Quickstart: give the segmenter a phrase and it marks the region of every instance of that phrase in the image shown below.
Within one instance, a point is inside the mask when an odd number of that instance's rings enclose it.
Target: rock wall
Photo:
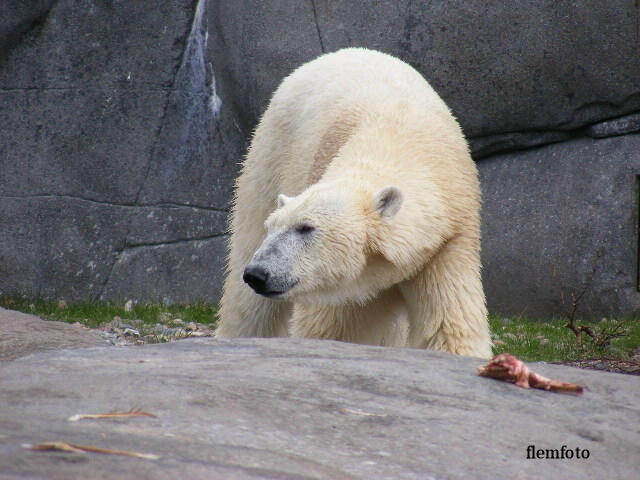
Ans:
[[[640,21],[635,0],[564,2],[557,1],[490,3],[478,0],[437,3],[298,0],[225,2],[175,0],[161,3],[43,1],[9,2],[9,14],[0,23],[0,292],[72,299],[216,300],[221,286],[226,212],[236,168],[250,133],[276,85],[294,68],[322,53],[348,46],[367,46],[399,56],[419,69],[448,103],[464,127],[482,175],[484,195],[484,246],[485,284],[492,311],[537,316],[560,315],[572,297],[587,289],[579,305],[584,316],[628,314],[640,306],[637,288],[638,196],[640,109]]]
[[[500,154],[479,161],[484,198],[483,215],[483,253],[485,290],[492,310],[528,316],[557,315],[571,311],[573,299],[578,299],[578,314],[609,317],[628,313],[638,308],[639,301],[637,261],[638,175],[640,171],[640,134],[601,139],[580,138],[524,151]]]
[[[0,29],[0,196],[0,292],[71,300],[133,298],[176,301],[218,298],[224,252],[227,209],[237,161],[244,150],[245,133],[238,130],[221,103],[207,47],[208,23],[205,1],[180,0],[160,3],[115,1],[82,2],[64,0],[47,2],[17,2],[9,9],[11,22]]]

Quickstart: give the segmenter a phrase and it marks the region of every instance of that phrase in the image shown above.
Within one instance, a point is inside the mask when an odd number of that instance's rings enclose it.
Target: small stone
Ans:
[[[57,305],[58,309],[66,309],[67,307],[67,302],[64,300],[62,299],[58,301]]]
[[[110,332],[102,331],[104,332],[100,332],[100,335],[105,339],[106,343],[110,344],[111,345],[115,345],[116,335]]]
[[[140,332],[135,329],[131,328],[125,328],[123,332],[124,335],[127,336],[140,336]]]
[[[139,330],[145,325],[143,320],[139,319],[130,319],[128,320],[132,327],[134,328],[138,330]]]
[[[178,339],[183,338],[190,335],[189,334],[186,330],[180,327],[177,327],[173,328],[169,328],[165,329],[162,333],[163,336],[168,338],[169,339]]]
[[[154,333],[159,334],[161,333],[168,328],[166,325],[160,323],[156,323],[153,327],[153,329]]]
[[[108,327],[115,328],[122,328],[123,326],[123,322],[121,317],[117,315],[113,317],[112,321],[105,325]]]

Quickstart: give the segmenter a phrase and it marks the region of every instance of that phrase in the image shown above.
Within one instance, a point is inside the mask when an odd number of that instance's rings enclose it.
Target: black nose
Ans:
[[[243,280],[257,293],[264,293],[266,290],[266,283],[269,277],[269,274],[266,270],[259,266],[252,266],[250,265],[245,268],[243,276]]]

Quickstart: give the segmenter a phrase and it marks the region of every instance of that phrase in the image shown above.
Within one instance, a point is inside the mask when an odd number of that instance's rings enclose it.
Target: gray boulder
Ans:
[[[17,40],[26,31],[34,27],[51,8],[55,0],[5,0],[3,3],[3,11],[4,15],[0,18],[0,45],[8,45]]]
[[[178,0],[157,5],[141,3],[98,3],[79,7],[66,0],[53,3],[35,2],[29,10],[13,1],[2,14],[12,21],[0,27],[0,55],[0,219],[0,293],[68,300],[142,298],[148,300],[218,299],[227,211],[237,161],[244,146],[244,135],[221,107],[207,47],[206,2]],[[136,290],[133,283],[150,286]],[[154,262],[148,271],[150,256]]]
[[[478,163],[483,193],[482,227],[483,231],[483,280],[490,310],[505,314],[544,318],[566,314],[572,310],[572,299],[581,296],[576,314],[597,319],[628,314],[640,306],[639,280],[637,267],[638,217],[638,174],[640,170],[640,135],[628,135],[619,137],[595,140],[584,138],[516,153],[508,153],[488,158]]]
[[[330,2],[319,0],[301,3],[294,0],[267,2],[255,0],[247,2],[223,2],[215,5],[216,31],[214,47],[226,66],[220,73],[224,83],[231,83],[247,94],[237,98],[241,114],[252,125],[264,108],[272,91],[292,69],[320,54],[351,46],[374,48],[400,57],[421,71],[448,104],[459,119],[477,154],[483,156],[496,151],[552,142],[580,134],[583,126],[640,110],[640,58],[637,54],[637,28],[638,12],[633,2],[618,0],[604,3],[597,0],[575,3],[546,0],[541,2],[488,2],[480,0],[456,0],[442,4],[437,2],[355,1]],[[233,46],[243,53],[239,56],[227,46]]]
[[[640,468],[640,411],[637,405],[640,385],[624,376],[535,363],[533,367],[543,374],[586,385],[588,390],[579,397],[525,389],[476,375],[475,368],[481,360],[428,351],[361,346],[327,341],[273,339],[220,341],[200,338],[153,346],[64,350],[35,354],[5,364],[0,370],[0,420],[0,477],[8,479],[72,479],[77,478],[132,479],[182,478],[199,479],[365,479],[634,478]],[[159,455],[158,460],[85,453],[35,452],[22,446],[55,441]],[[529,444],[541,449],[589,450],[589,458],[556,460],[526,459]],[[156,416],[113,420],[68,420],[72,415],[135,409],[143,410]]]
[[[76,348],[106,345],[105,339],[97,332],[84,327],[55,321],[45,321],[37,317],[6,309],[0,307],[0,363],[16,359],[40,351],[67,348]]]

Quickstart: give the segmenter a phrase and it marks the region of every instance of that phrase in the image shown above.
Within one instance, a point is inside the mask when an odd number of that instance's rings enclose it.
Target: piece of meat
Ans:
[[[514,383],[523,388],[527,388],[531,387],[540,389],[566,393],[577,394],[583,393],[583,387],[573,383],[568,383],[549,379],[530,370],[524,363],[514,356],[506,353],[494,357],[487,365],[477,367],[477,371],[479,375],[493,378]]]

